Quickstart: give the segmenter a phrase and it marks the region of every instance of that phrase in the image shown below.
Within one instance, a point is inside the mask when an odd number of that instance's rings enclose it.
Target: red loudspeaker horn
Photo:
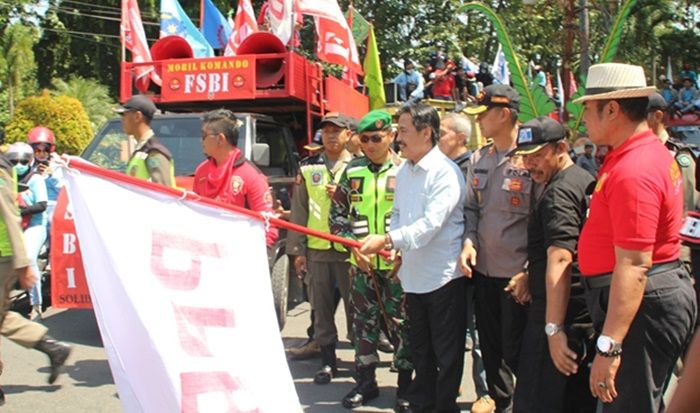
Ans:
[[[160,61],[174,59],[185,59],[194,57],[193,51],[190,45],[183,37],[175,35],[171,35],[162,38],[154,43],[150,50],[152,61]],[[136,87],[143,93],[150,89],[157,92],[160,90],[160,85],[150,85],[147,78],[145,81],[137,82]],[[159,77],[161,76],[161,70],[159,66],[154,66],[154,70]]]
[[[237,55],[250,55],[269,54],[286,53],[287,49],[280,39],[272,33],[263,31],[254,33],[245,38],[238,49]],[[256,66],[256,88],[266,88],[274,86],[281,80],[284,75],[284,66],[285,62],[283,58],[272,58],[268,59],[257,59]]]

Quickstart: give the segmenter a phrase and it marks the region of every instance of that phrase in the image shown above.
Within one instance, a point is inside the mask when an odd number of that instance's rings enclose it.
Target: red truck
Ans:
[[[262,32],[249,36],[240,47],[238,56],[232,57],[193,58],[182,41],[165,37],[152,47],[153,61],[148,63],[123,62],[121,68],[120,102],[127,101],[135,92],[135,68],[152,65],[162,81],[161,85],[151,84],[146,91],[162,113],[157,114],[151,125],[155,133],[174,155],[177,183],[181,188],[191,189],[194,169],[203,159],[200,146],[201,124],[199,113],[216,108],[224,108],[234,111],[243,122],[238,145],[248,159],[252,161],[267,175],[275,197],[288,210],[301,147],[310,142],[317,125],[324,113],[334,111],[359,118],[369,110],[367,97],[339,79],[325,75],[320,64],[308,60],[294,51],[289,51],[273,34]],[[53,306],[64,308],[92,308],[81,259],[81,253],[67,200],[64,194],[60,199],[53,219],[51,239],[51,300]],[[273,293],[280,329],[284,324],[287,310],[302,301],[301,284],[291,275],[289,261],[285,252],[285,234],[282,230],[278,241],[268,254]],[[89,161],[108,169],[124,171],[131,147],[130,139],[122,133],[119,118],[108,120],[81,155]]]

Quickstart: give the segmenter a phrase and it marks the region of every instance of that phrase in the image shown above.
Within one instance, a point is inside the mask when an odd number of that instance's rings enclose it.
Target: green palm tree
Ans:
[[[10,117],[14,114],[15,101],[30,93],[32,90],[24,90],[31,86],[27,80],[31,79],[36,68],[36,63],[34,57],[33,47],[36,41],[36,33],[34,29],[23,25],[18,22],[6,28],[0,40],[0,77],[1,77],[8,95],[8,109]]]
[[[108,88],[94,79],[88,79],[80,77],[72,77],[67,81],[60,79],[54,79],[52,83],[54,90],[51,92],[55,95],[62,95],[72,97],[80,101],[87,113],[94,133],[107,119],[112,116],[112,109],[115,104],[114,100],[110,97]]]

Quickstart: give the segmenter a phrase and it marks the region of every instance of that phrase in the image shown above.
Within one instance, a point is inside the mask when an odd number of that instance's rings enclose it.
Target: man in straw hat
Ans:
[[[663,408],[662,396],[675,362],[688,343],[696,316],[696,300],[687,271],[679,260],[683,201],[682,178],[678,165],[665,147],[649,128],[646,119],[648,96],[654,92],[654,87],[647,87],[643,68],[634,65],[606,63],[589,67],[585,95],[573,102],[585,104],[583,119],[591,139],[596,145],[610,145],[612,149],[601,168],[591,202],[589,216],[579,239],[579,261],[589,309],[598,337],[589,382],[590,392],[604,403],[603,412],[656,412]]]

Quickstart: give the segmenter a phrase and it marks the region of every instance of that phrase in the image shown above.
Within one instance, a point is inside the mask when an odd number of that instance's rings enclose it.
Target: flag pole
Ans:
[[[204,9],[204,0],[200,0],[200,22],[199,20],[200,26],[200,32],[203,27]]]

